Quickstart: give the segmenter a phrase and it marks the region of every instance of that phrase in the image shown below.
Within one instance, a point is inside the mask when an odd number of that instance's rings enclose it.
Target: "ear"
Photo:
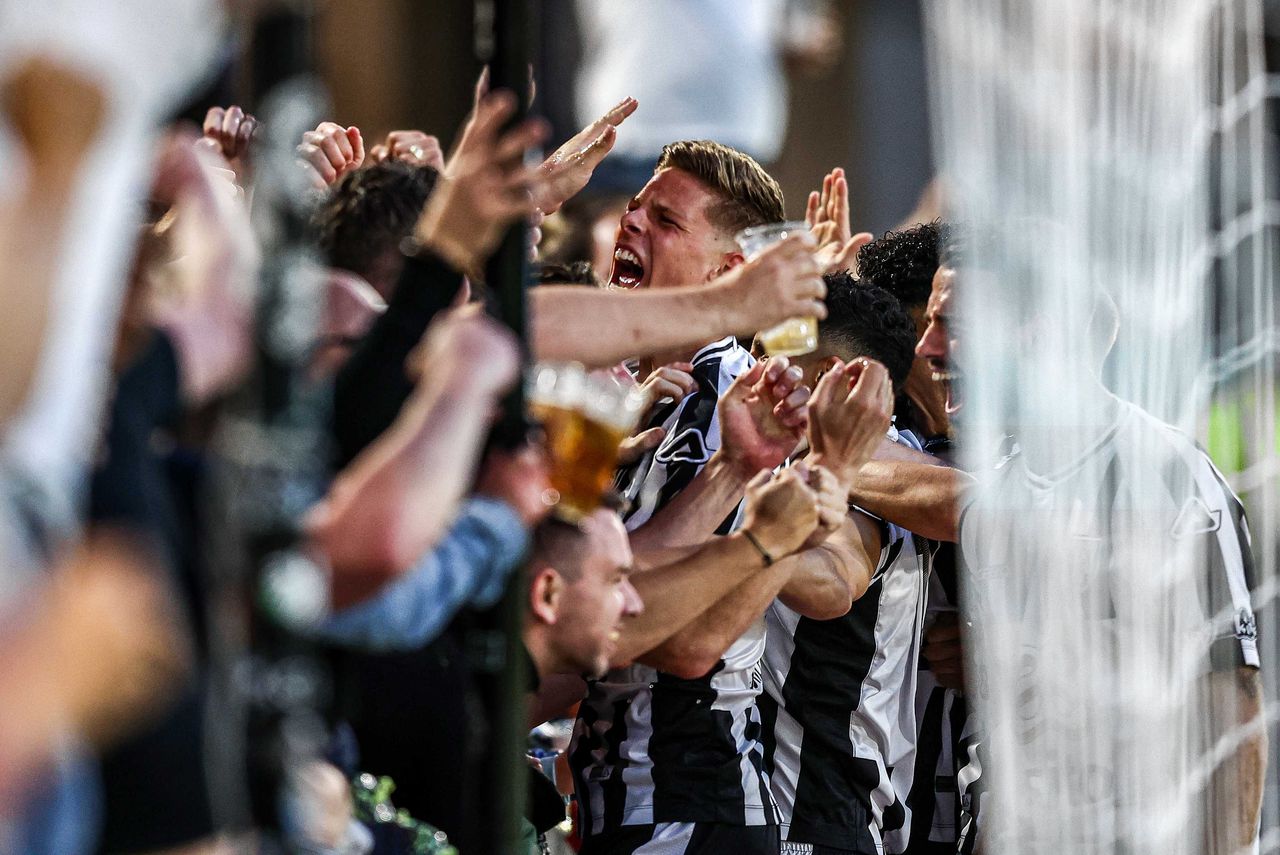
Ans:
[[[724,254],[721,259],[721,264],[707,277],[707,281],[710,281],[745,263],[746,259],[740,250],[735,249]]]
[[[541,623],[550,626],[557,623],[559,608],[564,586],[563,580],[551,566],[543,565],[535,571],[530,587],[529,609],[532,616]]]

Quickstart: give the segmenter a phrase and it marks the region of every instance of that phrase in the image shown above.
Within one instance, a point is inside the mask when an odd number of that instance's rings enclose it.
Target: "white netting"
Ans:
[[[965,401],[958,427],[969,469],[986,473],[962,531],[971,677],[985,745],[981,835],[989,853],[1217,853],[1250,847],[1257,785],[1254,642],[1267,670],[1280,651],[1269,605],[1275,596],[1277,541],[1277,231],[1275,102],[1280,80],[1267,72],[1262,0],[934,0],[927,4],[938,151],[958,232],[954,361]],[[1205,443],[1247,507],[1251,544],[1216,471],[1196,447]],[[1250,583],[1263,637],[1256,639],[1245,585]],[[998,448],[1017,450],[993,471]]]

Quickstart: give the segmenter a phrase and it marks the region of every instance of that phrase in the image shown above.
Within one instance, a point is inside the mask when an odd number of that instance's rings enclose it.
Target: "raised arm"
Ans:
[[[696,478],[645,525],[631,533],[631,544],[637,567],[643,568],[670,562],[703,544],[741,501],[748,481],[763,470],[771,470],[782,463],[796,448],[807,424],[808,388],[802,385],[802,372],[784,357],[758,363],[735,380],[717,404],[722,443]]]
[[[744,633],[750,625],[762,615],[769,604],[798,574],[823,573],[829,560],[829,553],[818,549],[841,525],[845,517],[844,499],[834,480],[825,477],[817,470],[810,470],[802,465],[784,470],[775,477],[792,479],[808,488],[803,498],[811,504],[809,512],[816,515],[818,521],[804,541],[816,547],[788,557],[780,557],[764,546],[768,559],[761,557],[764,567],[741,582],[702,613],[697,620],[685,625],[660,644],[639,657],[640,661],[664,672],[688,679],[701,677],[714,667],[732,643]],[[794,524],[800,521],[797,517],[790,517]]]
[[[892,443],[886,443],[891,449],[877,452],[876,457],[862,466],[851,484],[850,501],[876,515],[927,538],[958,543],[960,516],[975,482],[973,477],[928,455],[916,453]]]
[[[339,606],[355,602],[418,561],[443,533],[472,477],[491,414],[501,394],[516,379],[518,360],[515,343],[508,332],[480,314],[459,311],[436,322],[427,333],[419,359],[430,370],[414,391],[390,429],[369,446],[336,479],[327,498],[312,513],[307,525],[313,544],[335,570],[334,596]]]
[[[629,358],[701,345],[729,334],[747,336],[793,316],[825,317],[825,287],[811,253],[798,236],[769,248],[754,260],[738,266],[709,283],[655,290],[617,291],[550,285],[530,291],[532,349],[539,359],[579,361],[598,368]]]
[[[731,536],[713,539],[688,557],[665,566],[636,573],[630,579],[646,604],[644,612],[626,621],[616,652],[615,666],[631,662],[687,628],[709,608],[747,578],[771,573],[778,568],[767,566],[759,549],[774,557],[785,556],[801,546],[820,523],[816,495],[796,470],[785,470],[772,476],[762,471],[748,487],[744,526]]]

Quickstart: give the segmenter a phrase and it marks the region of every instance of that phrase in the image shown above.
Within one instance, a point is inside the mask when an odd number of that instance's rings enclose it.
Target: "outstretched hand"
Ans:
[[[628,97],[569,139],[545,160],[540,168],[543,181],[537,204],[544,213],[551,214],[585,187],[597,166],[612,149],[617,140],[617,127],[637,109],[638,102],[633,98]]]
[[[505,90],[484,95],[467,121],[456,146],[416,228],[414,237],[462,272],[476,272],[498,244],[506,228],[515,221],[532,217],[537,206],[534,200],[540,180],[537,168],[524,166],[525,151],[542,143],[548,131],[545,121],[531,117],[504,132],[503,127],[516,111],[515,95]]]
[[[821,191],[812,191],[808,199],[805,219],[818,244],[815,256],[823,273],[850,270],[857,275],[856,260],[858,250],[874,239],[872,234],[864,232],[856,235],[851,233],[847,178],[842,168],[836,167],[824,177]]]

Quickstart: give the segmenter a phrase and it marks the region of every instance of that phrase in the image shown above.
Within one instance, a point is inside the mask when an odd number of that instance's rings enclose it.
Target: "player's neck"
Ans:
[[[1038,475],[1051,478],[1054,474],[1070,468],[1077,462],[1094,451],[1113,429],[1120,414],[1121,402],[1099,383],[1088,384],[1057,406],[1054,419],[1035,420],[1021,428],[1016,436],[1027,469]]]

